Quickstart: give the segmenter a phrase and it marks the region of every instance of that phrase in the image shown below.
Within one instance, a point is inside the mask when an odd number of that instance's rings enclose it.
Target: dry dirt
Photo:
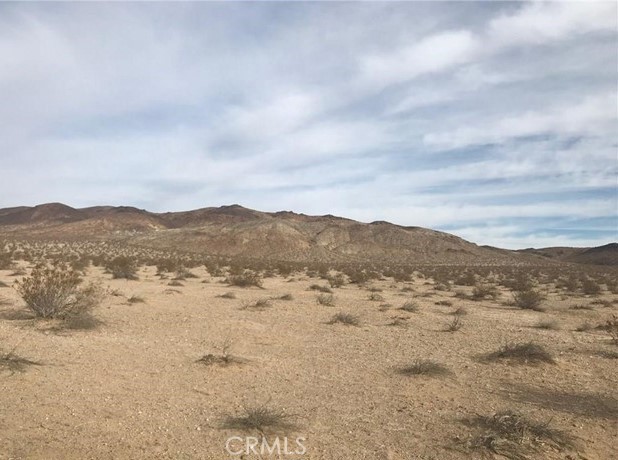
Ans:
[[[274,455],[266,458],[341,459],[435,459],[482,458],[482,452],[467,452],[457,446],[476,432],[461,421],[467,417],[511,409],[570,433],[576,440],[577,448],[563,453],[546,448],[532,458],[611,459],[617,447],[617,361],[608,356],[618,350],[601,330],[574,331],[584,320],[597,325],[617,309],[595,305],[593,310],[568,309],[574,304],[590,304],[593,298],[549,296],[547,312],[522,311],[504,305],[506,293],[497,301],[475,302],[453,298],[453,292],[438,292],[422,278],[412,283],[374,282],[385,301],[370,301],[368,290],[351,284],[335,290],[335,307],[319,305],[308,285],[326,282],[305,277],[264,279],[264,289],[230,287],[196,269],[199,278],[183,281],[184,287],[171,287],[150,267],[140,270],[140,281],[113,280],[95,267],[88,277],[100,279],[119,295],[109,295],[94,314],[104,323],[94,330],[54,330],[53,324],[37,322],[14,312],[24,306],[14,288],[1,288],[0,344],[5,352],[15,347],[15,353],[41,364],[13,374],[0,368],[0,459],[211,459],[260,458],[254,455],[232,456],[224,450],[229,436],[253,436],[257,434],[221,428],[224,417],[241,414],[244,406],[266,405],[294,415],[295,430],[286,433],[292,444],[297,436],[305,437],[306,455]],[[484,363],[476,358],[510,341],[541,343],[556,356],[557,364],[537,366]],[[436,377],[413,377],[397,374],[397,367],[411,363],[415,358],[432,359],[447,366],[453,375]],[[206,353],[215,353],[228,336],[233,342],[233,354],[247,361],[241,364],[206,366],[195,361]],[[259,311],[241,308],[246,302],[290,293],[294,300],[274,300],[271,307]],[[360,316],[360,327],[327,324],[331,316],[342,311]],[[458,306],[466,307],[461,331],[443,332]],[[544,319],[557,320],[560,330],[536,329],[535,324]],[[397,308],[413,298],[420,306],[418,313],[408,313]],[[0,280],[11,285],[15,278],[0,270]],[[146,302],[128,304],[127,297],[141,296]],[[229,291],[236,293],[236,300],[216,297]],[[446,298],[454,303],[452,307],[435,305]],[[399,316],[403,325],[388,325]],[[402,292],[404,286],[414,287],[414,292]]]

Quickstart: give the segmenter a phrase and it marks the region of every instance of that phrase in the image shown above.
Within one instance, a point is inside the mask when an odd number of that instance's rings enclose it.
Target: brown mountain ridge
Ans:
[[[561,248],[570,256],[558,257],[549,249],[514,251],[477,245],[451,234],[419,227],[405,227],[382,221],[363,223],[333,215],[310,216],[289,211],[262,212],[235,205],[202,208],[190,211],[155,213],[133,207],[97,206],[77,209],[60,203],[50,203],[31,207],[26,206],[0,209],[0,237],[22,239],[79,241],[84,240],[115,240],[143,247],[180,250],[207,254],[296,261],[329,261],[344,262],[367,261],[385,263],[507,264],[572,262],[617,264],[617,244],[606,249],[586,248]]]

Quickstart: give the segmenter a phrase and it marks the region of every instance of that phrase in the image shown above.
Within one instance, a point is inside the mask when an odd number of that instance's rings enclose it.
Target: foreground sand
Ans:
[[[222,418],[242,412],[243,406],[265,404],[293,413],[298,428],[287,437],[304,436],[307,454],[271,458],[339,459],[437,459],[480,458],[480,454],[457,451],[455,439],[464,439],[475,432],[461,421],[476,414],[490,414],[503,409],[516,410],[536,420],[546,420],[577,438],[578,449],[567,454],[546,450],[535,458],[611,459],[618,444],[616,362],[602,353],[617,351],[602,331],[574,332],[585,320],[597,325],[617,308],[596,306],[593,310],[569,310],[573,304],[590,304],[592,298],[550,296],[547,312],[522,311],[505,306],[501,301],[475,302],[453,298],[453,292],[434,291],[432,284],[420,279],[412,283],[374,282],[384,301],[370,301],[368,290],[351,284],[335,290],[335,307],[318,305],[309,285],[325,281],[303,277],[265,279],[263,290],[230,287],[200,270],[180,287],[171,287],[149,267],[140,272],[140,281],[112,280],[98,269],[91,269],[89,277],[100,279],[119,295],[109,295],[95,313],[104,324],[91,331],[54,331],[50,326],[13,313],[23,305],[16,292],[9,287],[0,289],[4,312],[0,320],[0,337],[4,352],[16,346],[17,354],[42,363],[15,374],[0,372],[0,459],[202,459],[259,458],[255,456],[232,456],[224,450],[227,438],[248,434],[220,427]],[[478,355],[495,350],[506,341],[533,341],[544,345],[556,356],[557,365],[533,366],[478,362]],[[405,377],[396,373],[397,366],[408,364],[416,358],[433,359],[449,367],[454,374],[444,377]],[[245,364],[205,366],[194,361],[207,353],[214,353],[228,336],[234,342],[233,354],[248,360]],[[246,302],[290,293],[294,300],[276,300],[263,311],[241,309]],[[360,327],[326,324],[333,314],[342,311],[360,315]],[[458,306],[466,307],[463,329],[452,333],[443,331]],[[532,326],[543,319],[556,319],[560,330],[537,329]],[[412,297],[420,306],[420,312],[408,313],[397,308]],[[14,280],[9,271],[0,271],[0,279],[10,285]],[[145,303],[126,303],[131,295],[143,296]],[[216,297],[229,291],[237,293],[236,300]],[[446,298],[453,302],[453,307],[434,304]],[[402,318],[400,326],[389,325],[396,316]],[[403,286],[414,287],[414,292],[402,292]]]

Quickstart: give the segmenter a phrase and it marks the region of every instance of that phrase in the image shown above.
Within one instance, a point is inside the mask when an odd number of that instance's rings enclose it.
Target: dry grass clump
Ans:
[[[540,458],[539,452],[548,447],[561,452],[574,447],[573,438],[564,432],[550,427],[550,421],[542,423],[532,421],[514,411],[502,411],[489,416],[477,415],[464,421],[465,424],[481,431],[478,435],[461,442],[468,450],[485,450],[495,455],[512,460],[524,460]]]
[[[341,312],[334,315],[327,324],[333,324],[340,323],[345,325],[354,326],[360,326],[360,319],[357,315]]]
[[[43,365],[39,362],[35,361],[24,358],[20,356],[15,353],[15,348],[7,352],[0,352],[0,369],[9,372],[11,376],[17,373],[23,373],[30,366],[38,366]]]
[[[384,297],[377,292],[371,292],[368,296],[368,300],[373,301],[383,302],[384,301]]]
[[[223,294],[217,296],[218,298],[229,299],[236,299],[237,297],[235,293],[233,292],[227,292]]]
[[[242,274],[230,275],[226,278],[225,282],[232,286],[244,287],[248,287],[255,286],[253,287],[263,288],[263,283],[262,278],[259,273],[251,270],[244,270]]]
[[[560,328],[559,323],[555,320],[542,320],[544,321],[539,321],[534,327],[538,329],[551,330],[559,330]]]
[[[597,281],[591,278],[585,277],[582,282],[581,285],[582,290],[585,295],[597,295],[601,293],[601,288]]]
[[[489,298],[493,300],[497,299],[500,293],[497,287],[493,285],[489,284],[476,284],[473,288],[470,298],[471,300],[480,301]]]
[[[605,322],[601,327],[610,335],[611,339],[614,344],[618,345],[618,316],[612,314],[612,317]]]
[[[399,309],[407,312],[414,313],[419,311],[419,307],[417,303],[412,301],[406,301]]]
[[[220,294],[216,297],[218,297],[221,299],[234,299],[236,298],[236,294],[233,292],[224,292],[226,293]]]
[[[105,265],[106,270],[111,274],[114,279],[138,280],[137,272],[138,266],[136,260],[126,256],[118,256],[107,262]]]
[[[542,346],[531,342],[526,343],[516,344],[505,344],[496,351],[483,356],[485,361],[506,361],[518,364],[539,364],[543,363],[556,364],[555,360],[551,354]]]
[[[262,299],[259,299],[252,302],[248,302],[243,304],[241,308],[243,310],[264,310],[271,307],[272,303],[270,299],[266,298]]]
[[[225,417],[220,428],[227,429],[249,431],[256,431],[263,435],[268,432],[275,433],[280,432],[293,431],[297,429],[297,425],[293,421],[297,416],[289,414],[278,408],[268,407],[268,403],[255,406],[243,406],[243,414]]]
[[[459,330],[463,327],[463,322],[460,315],[455,315],[452,319],[447,325],[445,331],[448,332],[455,332]]]
[[[539,292],[533,289],[527,289],[529,290],[517,291],[513,292],[513,301],[515,306],[522,309],[530,309],[536,311],[544,311],[544,309],[541,305],[545,297]]]
[[[16,283],[16,289],[36,317],[49,319],[53,318],[66,320],[88,315],[102,300],[104,295],[102,289],[98,284],[90,283],[84,287],[80,287],[81,280],[78,274],[65,264],[57,264],[52,266],[38,266],[33,269],[31,275]]]
[[[210,353],[204,355],[195,362],[208,366],[216,364],[223,366],[226,366],[234,364],[242,364],[246,362],[246,360],[232,354],[234,343],[231,337],[226,337],[220,346],[216,347],[219,351],[218,355]]]
[[[449,375],[453,373],[445,366],[432,360],[427,360],[417,359],[411,364],[398,368],[398,373],[407,376],[423,376],[436,377]]]
[[[323,293],[316,296],[316,302],[320,305],[327,306],[331,307],[335,305],[335,299],[333,295],[331,294],[325,294]]]
[[[333,293],[332,289],[327,286],[323,286],[316,284],[311,284],[308,289],[311,290],[316,290],[323,293],[327,293],[331,294]]]

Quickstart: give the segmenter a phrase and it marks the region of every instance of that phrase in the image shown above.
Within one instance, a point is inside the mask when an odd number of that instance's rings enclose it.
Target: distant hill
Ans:
[[[591,249],[555,248],[536,250],[513,251],[477,245],[451,234],[418,227],[405,227],[382,221],[365,223],[331,215],[313,216],[286,211],[270,213],[253,210],[237,205],[205,208],[181,212],[153,213],[133,207],[100,206],[76,209],[59,203],[52,203],[31,207],[19,207],[0,209],[0,236],[23,239],[80,241],[85,240],[117,240],[144,247],[179,250],[219,255],[298,261],[335,261],[340,262],[363,261],[386,263],[495,264],[551,263],[561,261],[595,263],[594,260],[615,261],[616,246],[602,251],[603,256]],[[554,256],[553,249],[564,251],[565,258]]]
[[[584,264],[601,265],[618,266],[618,243],[611,243],[599,247],[587,248],[555,247],[536,249],[527,249],[518,251],[525,254],[531,254],[547,258],[553,260],[576,263]]]

